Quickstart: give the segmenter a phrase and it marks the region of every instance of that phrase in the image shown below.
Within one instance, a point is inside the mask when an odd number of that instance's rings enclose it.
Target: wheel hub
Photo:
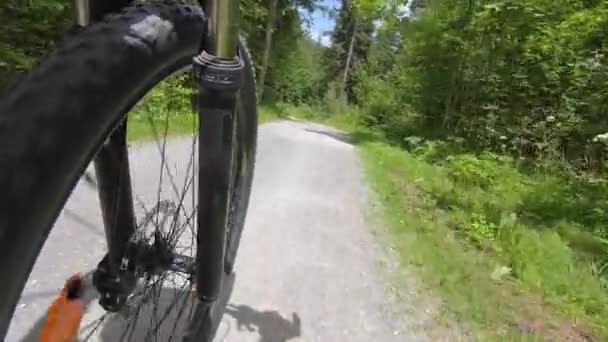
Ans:
[[[147,278],[160,275],[167,271],[193,274],[194,268],[194,259],[188,256],[176,254],[171,247],[170,242],[167,238],[163,238],[159,232],[154,232],[154,239],[152,243],[142,240],[129,243],[126,254],[121,260],[117,270],[110,264],[108,254],[101,260],[93,276],[93,284],[101,295],[100,304],[105,310],[113,312],[119,311],[124,307],[126,300],[134,291],[139,278]]]

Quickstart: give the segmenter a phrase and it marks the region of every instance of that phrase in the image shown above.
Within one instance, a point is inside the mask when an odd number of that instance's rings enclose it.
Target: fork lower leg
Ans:
[[[193,59],[193,72],[198,85],[199,139],[199,192],[196,283],[198,296],[205,304],[217,300],[222,285],[228,213],[230,204],[230,186],[232,171],[234,140],[236,129],[235,122],[237,93],[241,85],[243,65],[237,53],[239,2],[235,0],[208,0],[206,4],[206,12],[209,16],[209,29],[202,52]]]

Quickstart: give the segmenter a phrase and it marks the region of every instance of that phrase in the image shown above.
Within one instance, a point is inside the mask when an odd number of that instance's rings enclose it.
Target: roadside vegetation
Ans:
[[[261,121],[296,118],[327,123],[348,132],[352,143],[358,147],[370,184],[384,208],[383,216],[393,248],[399,253],[403,266],[417,270],[425,288],[443,300],[446,318],[457,320],[474,340],[552,340],[595,341],[608,340],[608,54],[608,4],[601,0],[471,0],[390,2],[369,0],[335,1],[331,7],[324,1],[241,1],[245,34],[254,60],[258,82]],[[27,11],[10,1],[0,4],[0,19],[8,26],[0,38],[0,85],[24,72],[57,39],[48,28],[65,25],[69,11],[54,0],[32,3]],[[150,139],[169,118],[171,134],[191,133],[196,121],[190,110],[190,88],[185,77],[158,86],[134,109],[129,118],[129,139]],[[312,9],[330,12],[337,25],[326,38],[312,37],[305,24]],[[50,13],[46,22],[33,25],[39,13]],[[28,39],[12,39],[24,28]],[[15,12],[25,14],[18,22]]]

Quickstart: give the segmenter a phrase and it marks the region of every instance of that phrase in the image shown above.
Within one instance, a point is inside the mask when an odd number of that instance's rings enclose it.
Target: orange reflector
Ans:
[[[46,320],[42,328],[40,338],[40,342],[72,342],[76,341],[79,333],[80,323],[83,314],[82,304],[80,300],[80,296],[82,288],[82,280],[79,274],[74,274],[66,283],[60,294],[49,307]]]

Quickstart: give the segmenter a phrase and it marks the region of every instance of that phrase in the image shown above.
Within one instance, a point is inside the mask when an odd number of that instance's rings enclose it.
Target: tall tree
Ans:
[[[304,20],[300,14],[301,10],[312,11],[316,6],[317,0],[241,0],[243,30],[248,42],[248,46],[252,55],[256,71],[258,84],[258,95],[267,99],[266,92],[271,90],[274,79],[281,76],[274,73],[274,66],[287,58],[296,47],[298,38],[303,32],[301,27]],[[272,90],[268,96],[272,98]]]
[[[270,0],[269,12],[268,13],[265,30],[265,37],[264,50],[262,60],[261,70],[260,71],[258,85],[259,83],[259,93],[258,97],[262,98],[263,96],[265,81],[270,55],[272,44],[272,37],[275,27],[275,19],[277,10],[277,6],[278,0]]]
[[[352,97],[353,93],[353,82],[350,76],[352,70],[359,62],[364,61],[368,53],[374,28],[372,16],[367,16],[365,12],[360,10],[359,4],[353,0],[342,0],[340,9],[334,9],[337,11],[336,24],[331,36],[331,46],[326,52],[324,57],[326,66],[326,81],[329,82],[335,81],[339,82],[341,88],[348,97]]]

